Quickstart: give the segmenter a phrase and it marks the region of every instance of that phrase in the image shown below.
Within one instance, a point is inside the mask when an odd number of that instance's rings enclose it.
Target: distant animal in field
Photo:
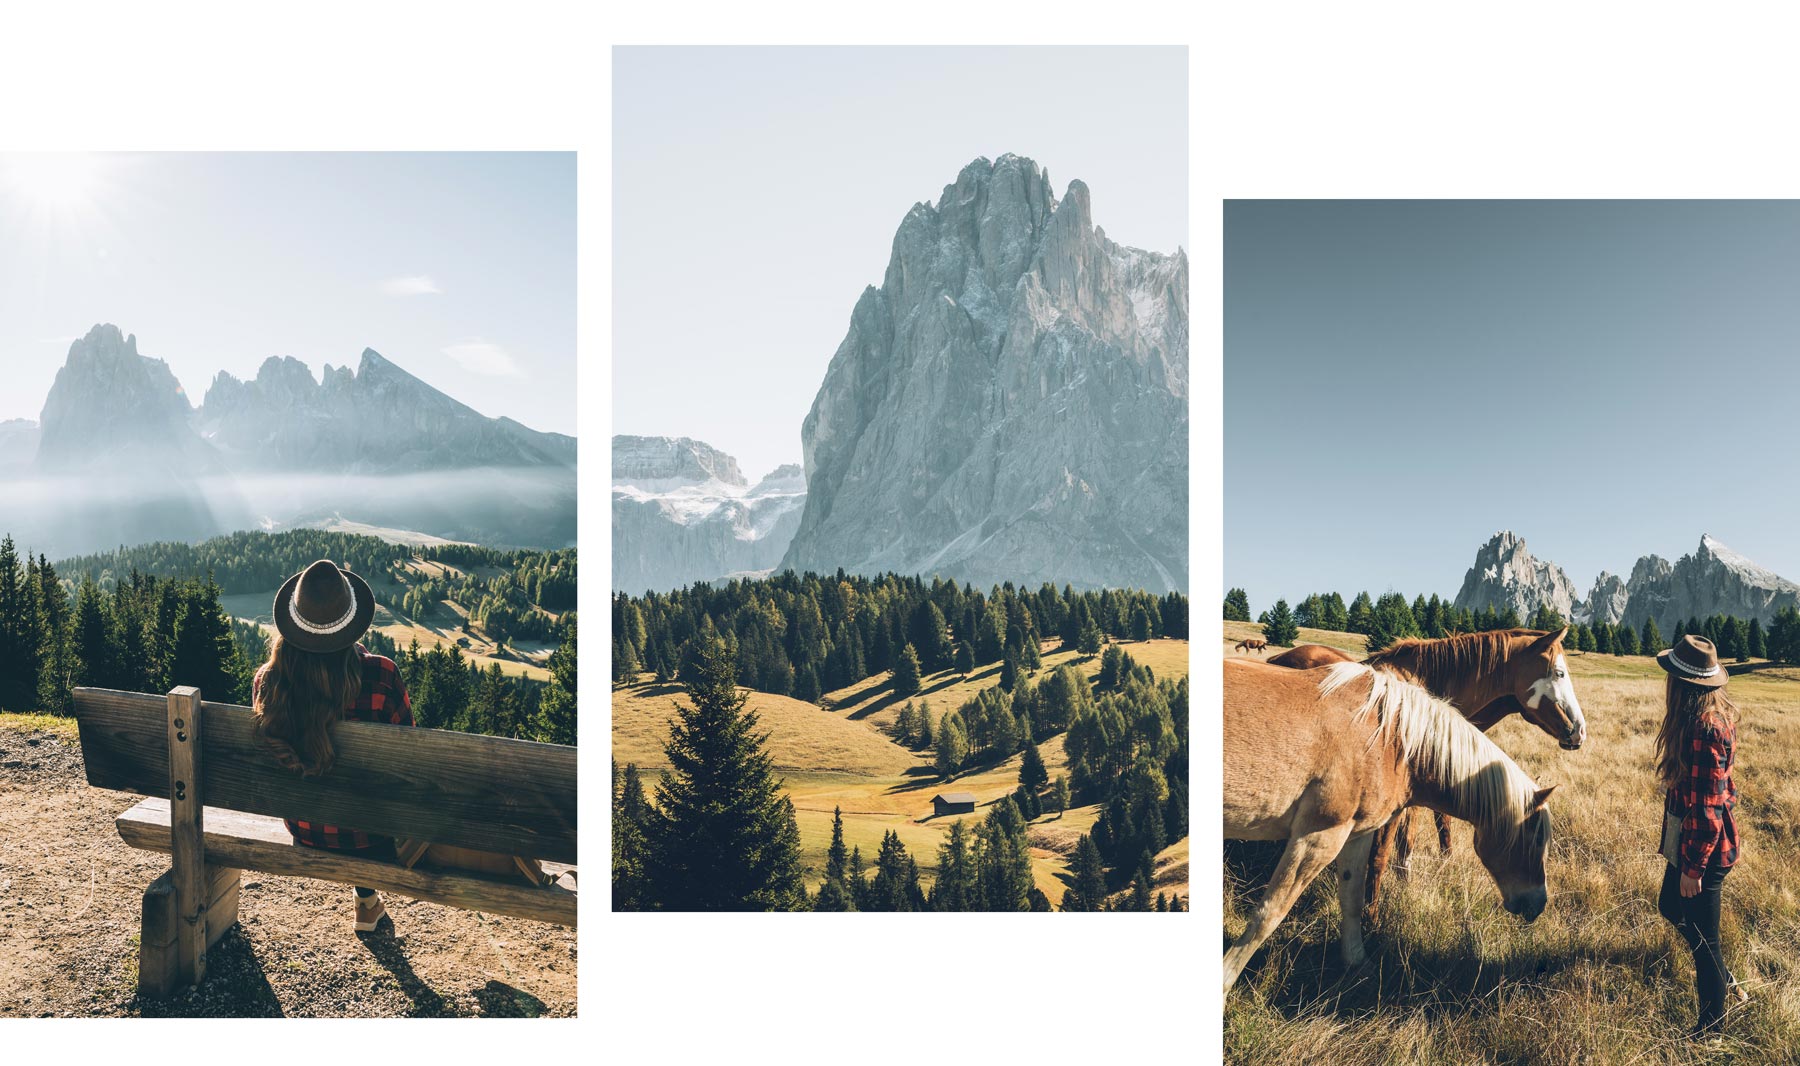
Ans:
[[[1256,638],[1246,638],[1238,643],[1235,650],[1242,651],[1254,651],[1260,653],[1266,651],[1268,644],[1267,640]]]
[[[1342,662],[1355,661],[1353,657],[1337,649],[1317,644],[1308,644],[1295,647],[1268,659],[1269,664],[1295,669],[1310,669]]]
[[[1554,788],[1540,788],[1498,747],[1451,706],[1405,678],[1355,662],[1302,672],[1240,658],[1223,662],[1223,826],[1226,839],[1287,841],[1276,870],[1241,934],[1224,954],[1226,994],[1255,952],[1280,923],[1310,882],[1335,861],[1339,872],[1342,962],[1352,968],[1365,959],[1360,917],[1370,850],[1378,830],[1409,804],[1422,805],[1474,823],[1476,851],[1497,886],[1505,910],[1530,923],[1548,904],[1543,862],[1552,832],[1547,803]]]
[[[1409,678],[1455,707],[1483,733],[1511,714],[1519,714],[1569,751],[1578,750],[1586,740],[1586,722],[1566,667],[1563,643],[1568,629],[1553,633],[1522,629],[1470,633],[1433,640],[1413,639],[1400,641],[1365,660],[1368,666]],[[1378,904],[1380,883],[1388,866],[1395,865],[1404,877],[1411,848],[1410,818],[1402,814],[1380,832],[1371,851],[1365,919],[1373,920]],[[1449,822],[1441,810],[1434,815],[1441,851],[1450,849]]]

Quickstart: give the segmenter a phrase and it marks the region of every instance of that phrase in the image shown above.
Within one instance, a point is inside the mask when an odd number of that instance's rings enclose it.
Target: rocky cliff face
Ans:
[[[1800,605],[1800,587],[1745,558],[1709,535],[1703,535],[1697,549],[1672,565],[1654,556],[1644,557],[1634,569],[1632,590],[1622,620],[1639,627],[1647,617],[1654,617],[1663,633],[1670,633],[1678,620],[1721,614],[1769,622],[1778,609]]]
[[[187,478],[220,470],[219,456],[202,441],[192,425],[192,409],[183,390],[164,360],[139,355],[135,335],[126,336],[115,326],[102,323],[71,345],[64,366],[59,370],[41,411],[36,465],[46,472]]]
[[[667,591],[699,581],[710,581],[741,573],[770,570],[778,563],[797,529],[807,489],[799,466],[782,465],[751,487],[732,457],[704,443],[686,438],[615,436],[613,450],[613,587],[636,594],[651,590]]]
[[[1058,202],[1047,174],[1029,159],[1008,155],[967,165],[935,204],[916,204],[899,225],[883,284],[864,291],[801,430],[808,496],[783,568],[934,574],[986,584],[1003,581],[1180,590],[1187,588],[1188,276],[1186,254],[1165,255],[1119,246],[1093,224],[1089,189],[1076,180]]]
[[[1603,571],[1598,577],[1585,605],[1577,604],[1574,616],[1576,620],[1592,623],[1616,624],[1622,619],[1629,596],[1629,588],[1626,582],[1617,576]]]
[[[527,467],[573,464],[573,438],[533,431],[509,419],[488,418],[430,386],[370,349],[364,351],[358,368],[325,366],[317,383],[304,363],[290,357],[266,359],[255,378],[245,383],[223,372],[215,378],[196,420],[201,431],[236,469],[378,474],[472,467]]]
[[[1575,617],[1577,603],[1574,586],[1559,566],[1533,558],[1523,540],[1509,530],[1496,534],[1478,551],[1474,565],[1468,570],[1454,602],[1456,607],[1480,612],[1490,606],[1503,613],[1509,606],[1527,623],[1540,605],[1547,605],[1566,619]]]

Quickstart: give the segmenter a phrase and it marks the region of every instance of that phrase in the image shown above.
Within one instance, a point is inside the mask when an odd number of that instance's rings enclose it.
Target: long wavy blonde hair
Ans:
[[[330,724],[341,719],[360,693],[362,674],[359,653],[355,645],[338,652],[316,653],[288,645],[278,634],[271,638],[269,659],[258,669],[254,691],[255,732],[283,766],[307,777],[317,777],[330,770],[335,758],[329,730]]]
[[[1655,768],[1661,784],[1669,789],[1686,776],[1693,732],[1703,724],[1719,730],[1735,724],[1739,715],[1736,706],[1726,695],[1723,687],[1709,688],[1684,682],[1671,674],[1666,679],[1665,715],[1656,739]]]

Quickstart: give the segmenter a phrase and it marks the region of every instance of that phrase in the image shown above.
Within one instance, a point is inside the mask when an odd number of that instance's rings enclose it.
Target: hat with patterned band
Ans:
[[[1718,659],[1714,643],[1707,638],[1690,634],[1684,636],[1671,647],[1657,655],[1657,662],[1665,671],[1680,680],[1703,687],[1721,687],[1727,684],[1729,675]]]
[[[365,634],[373,619],[375,605],[371,588],[361,576],[320,559],[286,581],[276,594],[273,607],[275,625],[283,640],[301,650],[318,653],[337,652],[352,646]]]

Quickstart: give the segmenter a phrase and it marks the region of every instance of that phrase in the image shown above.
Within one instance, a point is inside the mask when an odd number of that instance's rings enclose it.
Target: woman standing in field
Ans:
[[[361,577],[322,559],[288,580],[276,594],[274,605],[275,635],[268,660],[256,672],[252,691],[256,731],[283,766],[312,778],[328,772],[334,760],[329,725],[342,719],[410,726],[414,724],[408,694],[393,660],[367,652],[359,641],[372,622],[375,604],[371,588]],[[350,828],[291,819],[285,822],[297,844],[392,860],[394,841]],[[354,928],[359,932],[373,932],[386,913],[377,891],[357,886]]]
[[[1733,813],[1737,793],[1732,779],[1737,709],[1724,692],[1728,679],[1711,640],[1687,634],[1657,658],[1667,674],[1665,716],[1656,741],[1656,769],[1666,794],[1661,852],[1668,862],[1661,888],[1658,910],[1681,934],[1693,952],[1699,1005],[1695,1036],[1710,1034],[1722,1023],[1728,986],[1740,1001],[1748,999],[1724,965],[1719,937],[1722,882],[1739,855],[1739,839]]]

